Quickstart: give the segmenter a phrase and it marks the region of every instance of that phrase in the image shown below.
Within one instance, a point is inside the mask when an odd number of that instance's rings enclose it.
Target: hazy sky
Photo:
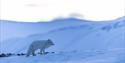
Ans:
[[[32,20],[32,22],[39,21],[48,21],[52,19],[57,18],[59,17],[64,18],[68,17],[73,16],[80,18],[92,20],[109,20],[114,19],[119,17],[124,16],[125,12],[125,0],[0,0],[1,1],[0,4],[1,5],[0,8],[1,8],[0,13],[0,19],[10,20],[23,21],[31,22]]]

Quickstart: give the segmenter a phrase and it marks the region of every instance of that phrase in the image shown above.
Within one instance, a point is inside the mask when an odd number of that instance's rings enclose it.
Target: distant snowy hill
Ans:
[[[5,20],[0,20],[0,27],[1,37],[0,41],[7,40],[7,39],[16,38],[25,37],[29,35],[41,33],[44,33],[51,30],[63,27],[65,27],[77,25],[83,24],[83,21],[85,22],[86,20],[82,20],[74,18],[69,18],[67,19],[56,19],[51,22],[37,22],[33,23],[27,22],[16,22]]]
[[[29,58],[32,59],[31,63],[33,63],[37,60],[34,59],[38,59],[39,62],[36,63],[39,63],[45,61],[45,63],[50,63],[52,62],[47,62],[50,61],[54,61],[51,63],[91,63],[120,63],[124,62],[123,58],[125,58],[123,50],[125,50],[125,17],[123,17],[118,19],[106,22],[104,21],[100,22],[96,22],[84,20],[77,19],[73,18],[65,19],[58,19],[54,20],[51,22],[44,23],[40,22],[34,23],[25,23],[17,22],[1,21],[1,33],[3,37],[1,41],[1,46],[0,48],[1,52],[8,53],[10,52],[15,53],[19,53],[24,52],[25,54],[29,46],[34,40],[51,39],[55,44],[56,45],[46,50],[49,51],[53,51],[57,53],[55,54],[45,56],[41,57],[44,59],[50,58],[48,60],[39,60],[40,56],[32,57]],[[24,58],[22,63],[30,63],[30,60],[26,60],[26,58]],[[9,60],[7,61],[14,61],[14,59],[8,58]],[[19,57],[15,57],[15,59],[19,60],[20,59]],[[8,59],[6,59],[2,60],[0,61],[7,63],[4,61]],[[55,59],[51,59],[53,58],[50,56],[54,56]],[[103,56],[105,59],[105,60],[102,58]],[[111,55],[112,56],[107,56],[107,55]],[[55,57],[59,57],[58,59]],[[118,59],[119,57],[120,59],[120,60]],[[54,60],[57,59],[57,61]],[[88,59],[85,58],[87,57]],[[106,58],[108,57],[109,59]],[[114,52],[115,50],[115,54]]]

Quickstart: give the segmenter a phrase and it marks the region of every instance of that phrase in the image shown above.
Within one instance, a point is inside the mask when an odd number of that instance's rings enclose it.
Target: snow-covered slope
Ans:
[[[42,61],[46,63],[121,63],[119,62],[124,63],[124,59],[122,58],[125,58],[124,54],[125,54],[124,49],[125,51],[125,17],[123,17],[121,18],[107,22],[94,22],[75,19],[74,18],[58,20],[53,22],[48,23],[44,23],[46,25],[42,25],[41,24],[40,22],[39,29],[40,30],[42,30],[47,30],[43,32],[33,33],[27,36],[27,35],[21,38],[16,38],[12,37],[12,39],[5,40],[1,42],[1,49],[0,47],[1,52],[8,53],[10,52],[15,53],[22,53],[20,52],[26,53],[27,49],[31,42],[35,40],[50,39],[55,43],[55,46],[52,47],[46,50],[48,51],[57,52],[54,54],[49,54],[45,56],[41,56],[41,55],[33,57],[26,58],[24,57],[17,57],[3,58],[3,60],[0,60],[1,62],[5,63],[9,62],[16,63],[20,62],[19,59],[22,58],[21,60],[22,62],[20,63],[41,63]],[[33,23],[34,25],[38,25],[39,23]],[[35,28],[31,28],[31,30],[35,30]],[[30,26],[26,24],[26,25],[30,27]],[[44,29],[44,26],[45,26],[45,29]],[[28,30],[28,29],[29,28],[25,29]],[[40,28],[41,27],[43,27],[43,28]]]
[[[15,22],[11,21],[11,22],[7,20],[0,20],[0,29],[1,37],[0,41],[6,40],[9,39],[7,40],[14,38],[18,38],[27,36],[33,34],[43,33],[48,31],[51,30],[56,29],[62,27],[70,26],[75,25],[79,25],[83,23],[83,21],[86,22],[87,20],[82,20],[73,18],[70,18],[66,19],[59,19],[61,20],[57,19],[56,19],[51,22],[37,22],[33,23],[25,22]]]

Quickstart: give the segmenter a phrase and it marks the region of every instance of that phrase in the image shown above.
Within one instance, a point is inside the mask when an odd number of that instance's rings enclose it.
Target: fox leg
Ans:
[[[43,54],[43,49],[40,49],[40,54]]]
[[[36,56],[35,51],[34,49],[32,52],[33,57],[34,56]]]
[[[31,49],[29,48],[27,52],[26,57],[30,56],[31,54]]]
[[[40,49],[40,54],[45,54],[45,49]]]
[[[26,55],[26,57],[29,57],[31,53],[29,51]]]
[[[43,49],[43,54],[45,54],[45,49]]]

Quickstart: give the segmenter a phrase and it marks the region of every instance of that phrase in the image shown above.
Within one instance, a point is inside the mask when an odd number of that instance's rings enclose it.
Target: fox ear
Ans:
[[[47,40],[50,41],[50,39]]]

